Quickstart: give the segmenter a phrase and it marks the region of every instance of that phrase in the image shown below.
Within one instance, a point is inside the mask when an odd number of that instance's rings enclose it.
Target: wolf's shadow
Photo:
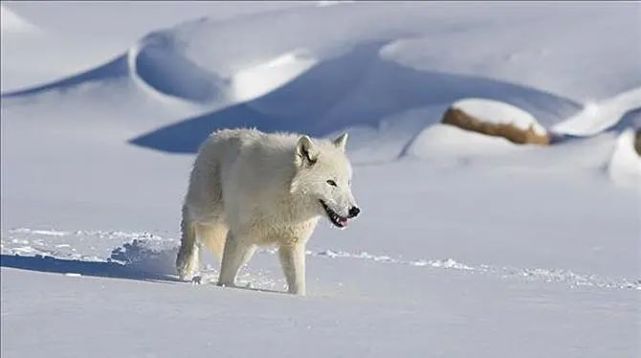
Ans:
[[[157,273],[142,271],[134,266],[124,264],[112,261],[103,262],[99,261],[86,261],[67,259],[63,259],[40,255],[34,256],[0,255],[0,266],[25,270],[42,272],[59,273],[63,274],[68,273],[79,274],[85,276],[103,277],[152,281],[180,282],[175,276],[161,273]]]

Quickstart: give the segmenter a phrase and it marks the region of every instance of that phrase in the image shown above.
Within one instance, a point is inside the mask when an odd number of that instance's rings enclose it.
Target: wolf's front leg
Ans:
[[[247,263],[255,251],[256,246],[243,239],[242,237],[235,237],[229,230],[225,244],[218,284],[220,286],[227,286],[234,287],[237,274],[242,266]]]
[[[279,255],[281,263],[286,279],[288,286],[288,292],[293,294],[302,295],[306,295],[305,280],[305,245],[301,243],[290,245],[281,245],[279,249]]]

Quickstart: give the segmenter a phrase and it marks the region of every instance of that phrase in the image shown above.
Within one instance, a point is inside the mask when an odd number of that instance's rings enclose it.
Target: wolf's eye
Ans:
[[[335,181],[330,179],[331,180],[327,180],[327,185],[328,183],[331,187],[332,186],[336,187],[337,185]]]

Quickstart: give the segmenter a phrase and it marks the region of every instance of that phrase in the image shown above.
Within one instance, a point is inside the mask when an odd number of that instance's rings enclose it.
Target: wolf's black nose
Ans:
[[[358,207],[354,206],[350,208],[348,213],[350,218],[356,217],[360,212],[360,209]]]

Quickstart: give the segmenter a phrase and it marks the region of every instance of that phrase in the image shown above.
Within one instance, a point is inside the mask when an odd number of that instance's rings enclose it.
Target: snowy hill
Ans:
[[[641,51],[641,6],[637,3],[244,3],[38,3],[2,2],[1,206],[2,357],[87,356],[298,356],[591,357],[639,355],[641,271],[638,252],[641,238],[641,173],[633,142],[641,107],[641,74],[637,64]],[[349,154],[354,164],[354,192],[364,213],[348,230],[338,232],[323,224],[313,236],[308,253],[308,298],[282,296],[284,281],[273,252],[265,249],[241,273],[248,289],[224,289],[213,285],[219,264],[209,256],[202,286],[178,282],[173,271],[181,203],[196,148],[215,129],[241,126],[328,136],[344,130],[350,132]],[[447,108],[471,97],[520,108],[519,115],[560,138],[548,147],[520,145],[440,123]],[[497,118],[482,105],[479,115]],[[513,111],[500,118],[512,123]]]

